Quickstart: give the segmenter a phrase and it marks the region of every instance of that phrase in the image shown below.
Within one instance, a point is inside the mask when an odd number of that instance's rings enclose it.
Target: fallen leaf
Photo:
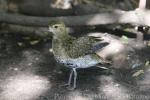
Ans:
[[[34,41],[30,41],[31,46],[32,45],[36,45],[35,44],[39,43],[39,40],[32,40]]]
[[[50,48],[49,51],[50,52],[52,53],[53,51],[54,50]]]
[[[21,42],[18,42],[17,45],[21,47],[25,45]]]
[[[133,74],[132,77],[137,77],[145,72],[143,71],[145,70],[139,70]]]
[[[145,66],[149,66],[150,62],[148,61],[146,61]]]
[[[128,38],[128,37],[123,35],[121,38],[121,40],[124,42],[122,43],[128,44],[129,39]]]

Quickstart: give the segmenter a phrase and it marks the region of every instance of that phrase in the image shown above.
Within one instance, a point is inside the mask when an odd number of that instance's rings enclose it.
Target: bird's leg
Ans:
[[[70,90],[74,90],[76,87],[76,83],[77,75],[76,68],[73,68],[72,70],[74,74],[74,78],[73,87],[70,87],[69,85],[68,89]]]
[[[77,75],[76,68],[73,68],[74,76],[74,78],[73,89],[77,88],[76,87],[76,83]]]
[[[71,82],[73,73],[73,70],[71,70],[70,74],[67,85],[70,86],[71,86]]]
[[[71,69],[68,81],[69,82],[65,84],[60,86],[61,87],[67,86],[71,87],[71,79],[72,81],[73,70]]]
[[[69,80],[68,78],[68,83],[64,85],[60,85],[63,86],[68,86],[69,91],[70,90],[74,90],[76,87],[76,83],[77,75],[76,68],[73,68],[70,73]],[[73,85],[71,88],[71,82],[73,74],[74,74]]]

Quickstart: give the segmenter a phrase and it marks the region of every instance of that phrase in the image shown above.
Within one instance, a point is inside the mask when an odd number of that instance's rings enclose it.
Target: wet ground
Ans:
[[[21,38],[15,35],[1,35],[0,40],[0,100],[150,100],[150,69],[147,68],[142,74],[137,77],[133,77],[133,73],[139,70],[144,68],[140,67],[135,70],[117,70],[110,73],[108,70],[100,69],[95,67],[87,69],[78,69],[78,74],[77,89],[71,91],[64,87],[59,86],[67,82],[69,73],[69,69],[66,68],[56,63],[51,52],[48,51],[51,47],[51,40],[44,41],[40,41],[39,43],[33,45],[29,45],[28,43],[23,42],[23,44],[20,44]],[[144,49],[139,51],[134,54],[133,60],[141,61],[142,65],[144,65],[146,60],[150,60],[150,52],[148,47]]]

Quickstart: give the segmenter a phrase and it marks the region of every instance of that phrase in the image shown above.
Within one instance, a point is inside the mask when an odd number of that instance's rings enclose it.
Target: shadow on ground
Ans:
[[[150,91],[150,71],[146,71],[140,78],[132,78],[132,70],[117,70],[111,74],[107,70],[103,70],[95,67],[87,69],[78,70],[78,74],[77,89],[73,91],[68,90],[64,87],[60,87],[60,85],[65,84],[67,81],[69,73],[69,69],[63,67],[57,64],[54,59],[52,54],[49,52],[49,48],[51,48],[51,44],[50,41],[45,41],[47,42],[42,41],[36,45],[21,47],[17,45],[18,41],[15,36],[1,36],[0,41],[1,46],[0,49],[1,50],[0,55],[0,100],[148,100],[150,99],[149,95]],[[150,56],[145,56],[143,52],[138,54],[148,58],[141,58],[144,59],[149,59]],[[149,50],[144,52],[149,54]]]

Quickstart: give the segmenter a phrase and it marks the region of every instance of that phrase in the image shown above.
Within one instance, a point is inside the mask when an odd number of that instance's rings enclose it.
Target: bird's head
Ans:
[[[49,23],[49,30],[48,31],[52,33],[54,37],[63,36],[68,34],[67,29],[66,31],[66,27],[64,23],[65,22],[59,21],[53,21]]]

